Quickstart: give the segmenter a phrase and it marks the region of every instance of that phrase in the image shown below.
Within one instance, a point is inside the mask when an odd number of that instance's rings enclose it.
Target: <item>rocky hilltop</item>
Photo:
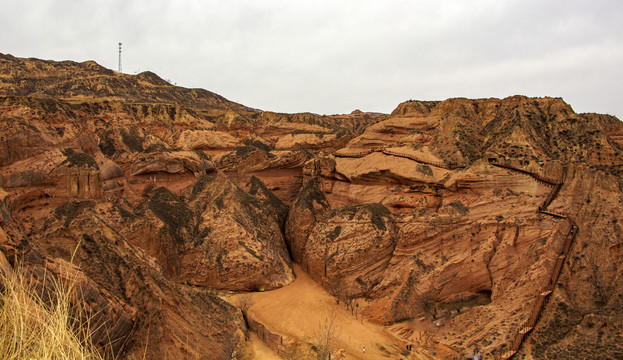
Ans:
[[[294,280],[293,261],[337,298],[357,302],[368,321],[403,327],[402,341],[415,344],[414,328],[425,327],[428,340],[451,348],[457,356],[466,355],[476,346],[488,357],[614,359],[623,357],[622,231],[617,220],[623,216],[623,124],[609,115],[577,114],[560,98],[451,99],[444,101],[406,101],[389,115],[356,111],[346,115],[278,114],[240,105],[208,91],[174,86],[150,72],[133,75],[116,73],[91,62],[56,62],[0,56],[0,260],[13,266],[20,264],[31,273],[78,277],[91,312],[102,325],[92,341],[121,357],[176,358],[231,358],[249,333],[242,313],[218,295],[228,291],[264,291],[286,286]]]

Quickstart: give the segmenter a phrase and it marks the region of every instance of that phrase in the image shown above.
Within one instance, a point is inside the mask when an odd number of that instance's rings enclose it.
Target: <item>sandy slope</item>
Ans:
[[[273,332],[314,343],[314,336],[320,324],[335,315],[335,322],[339,330],[338,349],[346,349],[346,359],[376,359],[388,355],[377,348],[379,344],[395,353],[397,349],[404,349],[405,345],[389,333],[386,328],[357,319],[347,310],[343,304],[336,304],[335,300],[320,286],[311,279],[300,267],[295,265],[296,280],[290,285],[273,291],[252,293],[254,303],[249,310],[250,314],[257,319]],[[259,359],[272,359],[271,355],[263,350],[255,352]],[[255,336],[252,341],[260,341]],[[366,353],[362,353],[365,345]],[[256,349],[261,347],[255,344]],[[395,354],[392,358],[397,358]]]

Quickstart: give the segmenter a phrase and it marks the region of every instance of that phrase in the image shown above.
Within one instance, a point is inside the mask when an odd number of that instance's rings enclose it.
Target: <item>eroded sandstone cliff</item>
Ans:
[[[151,73],[124,76],[93,63],[54,62],[0,55],[0,249],[11,264],[23,263],[35,274],[46,269],[59,277],[68,272],[79,274],[93,310],[107,326],[93,340],[116,339],[112,351],[125,356],[147,351],[151,358],[231,358],[247,332],[242,314],[213,293],[230,290],[270,290],[293,282],[292,261],[299,263],[311,277],[341,299],[356,300],[368,320],[384,324],[405,322],[404,342],[417,343],[412,329],[425,326],[429,339],[451,347],[459,356],[478,346],[486,356],[537,358],[620,358],[622,354],[621,218],[623,153],[620,121],[612,116],[576,113],[560,98],[453,99],[434,102],[407,101],[387,115],[355,111],[348,115],[278,114],[245,107],[204,90],[177,88]]]

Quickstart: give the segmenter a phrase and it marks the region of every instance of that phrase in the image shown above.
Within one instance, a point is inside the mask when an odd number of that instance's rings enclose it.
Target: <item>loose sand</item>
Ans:
[[[296,280],[290,285],[273,291],[251,293],[253,304],[249,310],[249,314],[273,332],[310,343],[315,343],[314,339],[319,327],[325,320],[334,317],[339,335],[336,348],[346,350],[346,359],[407,359],[399,353],[404,351],[407,344],[390,333],[389,328],[367,322],[352,315],[343,304],[337,304],[334,298],[308,276],[299,266],[295,265]],[[257,336],[251,336],[257,359],[278,359],[277,354],[265,346]],[[429,356],[413,356],[409,359],[421,358],[430,360]],[[236,294],[229,299],[234,303]],[[367,348],[364,355],[363,347]]]

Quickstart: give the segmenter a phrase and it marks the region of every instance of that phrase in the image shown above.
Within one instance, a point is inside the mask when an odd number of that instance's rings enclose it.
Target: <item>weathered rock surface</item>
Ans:
[[[188,203],[191,210],[199,215],[198,231],[199,237],[193,247],[180,260],[181,264],[180,279],[192,284],[234,290],[245,290],[272,289],[286,285],[295,280],[290,259],[280,227],[279,214],[259,200],[240,188],[221,172],[215,175],[202,178],[194,185]]]
[[[186,130],[178,137],[177,146],[182,148],[189,149],[232,148],[241,144],[240,140],[227,133],[219,131],[203,130]]]
[[[144,249],[151,255],[176,279],[182,283],[211,288],[231,290],[245,290],[272,289],[286,285],[294,279],[290,261],[280,224],[284,215],[248,193],[234,183],[222,172],[202,176],[181,199],[164,187],[155,189],[146,202],[135,211],[125,210],[125,221],[132,223],[124,230],[135,245]],[[265,197],[275,197],[266,189]]]
[[[348,206],[328,211],[317,221],[306,242],[303,251],[302,265],[313,278],[324,285],[339,284],[341,296],[348,298],[361,297],[370,292],[382,279],[383,273],[391,258],[395,247],[395,232],[391,213],[382,204],[372,204]]]
[[[20,234],[15,223],[3,224],[11,236],[1,243],[3,253],[15,255],[36,275],[44,268],[61,277],[77,273],[79,287],[85,291],[78,301],[87,301],[96,321],[105,326],[95,336],[95,341],[104,346],[113,339],[113,350],[122,351],[130,356],[147,356],[153,358],[180,358],[195,357],[228,358],[240,341],[246,328],[238,311],[232,306],[220,299],[203,291],[178,284],[164,277],[157,264],[140,249],[133,246],[113,228],[103,220],[93,201],[64,203],[52,214],[35,226],[42,237],[36,244]],[[72,261],[82,270],[77,270],[67,261]],[[62,269],[69,268],[69,274]]]
[[[556,286],[556,290],[550,304],[544,313],[542,321],[528,340],[526,353],[532,354],[534,358],[557,357],[579,357],[588,359],[609,358],[614,359],[623,356],[623,347],[619,341],[623,327],[623,294],[620,286],[622,278],[621,261],[622,238],[620,234],[620,220],[623,210],[621,193],[622,183],[620,177],[589,168],[584,164],[570,164],[566,170],[567,174],[565,184],[553,205],[573,215],[580,230],[570,253],[565,262],[566,271],[563,271]]]
[[[329,204],[320,188],[318,179],[315,178],[308,181],[302,188],[292,205],[287,220],[285,230],[286,238],[290,252],[294,261],[302,263],[309,236],[319,218],[321,217],[325,210],[329,209]]]
[[[153,153],[141,154],[135,157],[130,173],[133,176],[160,172],[172,174],[182,173],[188,171],[197,175],[204,174],[215,169],[215,165],[210,160],[203,158],[197,153],[190,151],[164,151]]]
[[[280,138],[275,145],[275,148],[282,149],[295,149],[300,148],[313,149],[317,149],[331,147],[335,147],[338,139],[337,134],[313,133],[290,133],[292,134],[285,135]]]
[[[501,100],[475,100],[457,99],[444,102],[410,102],[400,105],[389,119],[368,127],[363,134],[335,153],[336,163],[333,174],[325,173],[316,188],[322,191],[314,197],[327,201],[318,215],[293,204],[289,219],[291,245],[308,244],[313,234],[324,240],[337,233],[332,226],[321,225],[321,215],[357,204],[382,202],[394,213],[396,244],[386,266],[375,275],[381,281],[363,296],[368,305],[364,310],[369,319],[385,323],[427,315],[443,327],[429,333],[437,339],[458,349],[482,348],[486,353],[502,355],[534,312],[535,295],[546,289],[563,242],[570,230],[568,224],[556,217],[534,213],[552,192],[552,187],[538,178],[567,183],[579,175],[570,175],[569,161],[584,161],[615,176],[619,173],[621,146],[605,133],[617,134],[618,125],[609,118],[601,118],[597,124],[588,125],[589,115],[578,116],[559,99],[529,99],[517,97]],[[313,249],[302,252],[300,263],[313,259],[309,272],[332,291],[336,283],[322,278],[333,264]],[[557,200],[575,198],[563,184],[548,208],[557,213],[574,214],[574,210]],[[569,347],[558,342],[552,335],[548,357],[571,352]],[[306,171],[309,176],[321,176],[319,163],[310,163]],[[521,171],[490,166],[489,160],[501,161]],[[600,192],[598,185],[586,184],[583,193]],[[598,156],[588,148],[608,153],[608,166],[604,166],[604,156]],[[619,347],[610,342],[611,348],[603,354],[619,354]],[[587,148],[569,145],[572,140],[592,144]],[[369,267],[354,273],[353,277],[368,274]],[[598,251],[604,255],[613,252],[604,246]],[[354,225],[353,232],[365,232],[365,228]],[[348,283],[341,283],[342,291],[348,291]],[[611,318],[614,324],[620,324],[620,317]],[[567,335],[580,342],[577,333]],[[337,247],[340,242],[337,238],[330,244]],[[614,277],[602,282],[614,284]],[[607,343],[601,340],[599,349]],[[606,206],[620,206],[618,202]],[[544,318],[548,316],[546,304]]]

